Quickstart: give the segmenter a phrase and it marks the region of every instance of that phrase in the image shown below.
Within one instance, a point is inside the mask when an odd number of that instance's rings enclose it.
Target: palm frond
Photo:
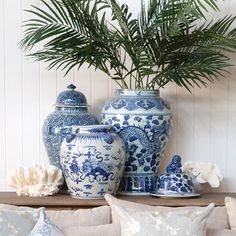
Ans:
[[[49,69],[55,67],[68,73],[74,67],[78,69],[85,63],[102,71],[124,88],[132,88],[133,81],[136,89],[141,88],[148,88],[163,87],[170,82],[174,82],[190,91],[192,86],[204,86],[223,75],[229,65],[226,53],[236,52],[236,29],[232,26],[236,18],[232,16],[226,16],[214,22],[207,22],[205,15],[209,8],[219,12],[217,0],[149,0],[147,4],[142,0],[138,17],[134,17],[126,4],[119,5],[116,0],[47,0],[41,0],[44,6],[43,8],[34,6],[27,11],[33,18],[24,23],[24,36],[19,45],[28,52],[38,43],[42,44],[42,49],[30,54],[34,59],[47,62]],[[107,8],[112,12],[112,19],[109,23],[106,13]],[[198,20],[205,22],[199,27]]]
[[[156,82],[158,86],[163,87],[170,82],[175,82],[179,86],[184,87],[188,90],[195,85],[199,87],[207,85],[207,82],[212,82],[222,76],[224,72],[226,72],[225,68],[231,65],[227,63],[228,59],[229,58],[219,52],[218,54],[213,51],[209,50],[196,50],[196,52],[188,53],[184,52],[180,53],[177,58],[174,54],[167,59],[169,60],[168,65],[152,82],[152,87]]]
[[[200,26],[196,26],[197,20],[202,19],[202,11],[197,10],[201,7],[202,2],[196,10],[196,5],[198,1],[181,1],[174,0],[170,1],[172,6],[176,5],[175,10],[170,13],[170,17],[165,18],[163,15],[169,15],[169,10],[170,6],[162,6],[163,1],[151,0],[147,9],[143,6],[140,17],[140,27],[146,41],[146,47],[151,55],[157,66],[155,71],[156,75],[148,85],[152,87],[156,86],[161,87],[165,86],[167,82],[174,81],[178,86],[183,86],[189,90],[194,84],[198,86],[203,85],[205,86],[207,81],[211,82],[222,74],[230,64],[226,62],[230,59],[224,55],[223,52],[235,52],[236,47],[235,29],[229,31],[229,29],[235,21],[235,17],[227,16],[213,23],[205,23]],[[210,6],[217,10],[212,1],[206,1]],[[181,8],[186,10],[178,12]],[[152,9],[157,9],[156,14]],[[170,31],[174,34],[169,34]]]
[[[33,10],[27,10],[37,18],[27,21],[24,26],[26,28],[24,37],[20,44],[23,49],[27,50],[31,50],[34,45],[40,42],[43,42],[43,49],[35,53],[29,55],[37,60],[50,62],[48,68],[50,69],[55,66],[64,70],[68,73],[71,68],[75,67],[80,68],[85,61],[90,66],[92,65],[108,74],[110,74],[107,64],[110,63],[110,67],[120,71],[120,68],[126,69],[124,65],[120,61],[118,55],[117,45],[114,43],[113,36],[108,29],[106,19],[106,12],[103,10],[109,6],[100,4],[105,2],[101,0],[76,1],[70,0],[51,0],[51,6],[43,0],[42,1],[46,9],[34,7]],[[98,16],[101,11],[102,17]],[[120,72],[121,80],[123,75]]]

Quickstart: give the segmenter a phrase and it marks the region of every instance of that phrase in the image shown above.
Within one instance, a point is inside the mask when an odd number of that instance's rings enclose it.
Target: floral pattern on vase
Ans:
[[[155,190],[158,169],[167,143],[171,127],[171,114],[169,104],[159,97],[159,92],[152,90],[118,90],[118,97],[115,97],[104,106],[102,114],[102,123],[104,124],[113,126],[117,132],[122,138],[127,146],[128,154],[128,160],[126,161],[124,175],[121,182],[120,191],[123,194],[147,194]]]
[[[66,138],[63,143],[61,149],[61,165],[71,196],[77,198],[103,198],[106,193],[116,194],[123,174],[126,156],[125,146],[122,139],[115,133],[111,127],[102,125],[91,126],[77,127],[76,134],[73,138]]]
[[[64,138],[70,136],[73,131],[72,128],[73,125],[89,125],[98,124],[96,117],[88,113],[87,102],[85,96],[81,92],[75,91],[75,86],[70,84],[67,88],[70,89],[59,94],[57,98],[56,107],[55,111],[48,116],[44,122],[43,127],[43,138],[44,144],[46,148],[50,164],[56,166],[60,169],[60,149],[62,142]]]

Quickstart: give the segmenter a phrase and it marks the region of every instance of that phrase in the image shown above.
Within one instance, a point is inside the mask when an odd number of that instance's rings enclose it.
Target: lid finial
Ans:
[[[67,88],[72,90],[73,92],[76,88],[77,87],[73,84],[71,84],[67,86]]]
[[[169,165],[167,166],[166,171],[169,174],[180,174],[182,173],[182,169],[181,158],[179,155],[174,155],[172,158],[172,159]]]

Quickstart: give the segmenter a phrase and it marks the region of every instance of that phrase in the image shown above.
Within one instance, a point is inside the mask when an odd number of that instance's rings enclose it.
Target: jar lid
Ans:
[[[71,84],[68,87],[67,85],[68,90],[62,92],[58,95],[56,103],[56,107],[87,107],[87,102],[86,98],[84,94],[78,91],[75,91],[76,87],[75,85]]]

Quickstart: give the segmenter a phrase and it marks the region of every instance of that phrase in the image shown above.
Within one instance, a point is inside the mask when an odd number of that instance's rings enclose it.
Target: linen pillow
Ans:
[[[42,208],[38,209],[30,210],[17,210],[1,209],[0,212],[0,229],[1,235],[13,235],[22,236],[29,235],[29,234],[35,225],[38,219],[40,210],[44,209]],[[13,208],[16,209],[18,208]]]
[[[222,207],[215,207],[213,211],[207,221],[207,228],[212,229],[229,229],[229,222],[228,217],[227,210],[225,206],[220,206]]]
[[[64,235],[60,229],[58,229],[60,228],[51,222],[51,221],[46,215],[44,211],[44,209],[41,209],[39,213],[39,217],[37,222],[30,234],[30,236],[64,236]]]
[[[118,199],[106,193],[105,197],[112,210],[112,219],[114,224],[121,224],[121,229],[122,235],[130,235],[128,236],[137,235],[156,235],[154,236],[163,235],[167,236],[170,235],[179,235],[184,236],[186,232],[186,225],[192,230],[199,231],[198,234],[193,234],[196,232],[191,232],[189,235],[193,236],[196,235],[206,235],[206,225],[207,219],[213,210],[215,204],[211,204],[207,207],[183,207],[179,208],[163,207],[157,206],[157,207],[141,204],[130,202]],[[182,229],[184,229],[184,233],[176,233],[177,228],[170,228],[170,223]],[[165,230],[168,230],[168,226],[170,231],[163,232],[163,226],[158,228],[159,221],[167,222],[161,226],[166,225]],[[141,230],[136,232],[137,228]],[[151,227],[153,230],[148,231]],[[175,224],[171,222],[174,220]],[[157,231],[153,231],[154,228]],[[162,231],[158,232],[158,230],[162,230]]]
[[[149,211],[142,211],[130,208],[123,208],[119,206],[115,206],[115,208],[120,217],[121,227],[121,236],[154,236],[172,236],[176,235],[181,236],[206,236],[206,224],[207,218],[210,214],[214,208],[214,204],[210,204],[206,209],[185,210],[162,212],[153,210],[153,212]]]
[[[62,228],[69,226],[74,226],[76,221],[76,226],[92,226],[110,224],[111,222],[111,211],[109,206],[101,206],[103,207],[98,207],[91,209],[81,209],[74,211],[70,210],[50,211],[46,211],[47,216],[51,219],[51,221],[58,225]]]
[[[93,235],[100,236],[120,236],[120,230],[118,226],[114,224],[105,224],[107,225],[89,226],[72,226],[61,228],[64,234],[70,236],[95,236]]]
[[[232,230],[236,230],[236,199],[231,197],[226,197],[225,200],[225,204],[226,206],[229,219],[230,227]]]
[[[153,211],[153,209],[163,210],[164,211],[173,208],[165,207],[160,207],[162,206],[155,207],[148,205],[136,203],[128,201],[118,199],[113,196],[109,194],[105,194],[105,199],[110,206],[111,207],[112,223],[119,224],[120,224],[120,220],[119,213],[118,215],[114,206],[118,205],[119,206],[126,208],[133,208],[139,210],[149,211]]]
[[[155,209],[155,211],[166,212],[172,211],[187,210],[196,210],[200,208],[201,210],[201,207],[179,207],[172,207],[158,206],[154,206],[143,204],[127,201],[118,199],[113,196],[109,194],[105,194],[105,199],[110,206],[111,207],[112,215],[112,223],[120,223],[120,219],[119,214],[118,215],[114,206],[119,206],[125,208],[133,208],[137,210],[144,211],[148,211],[153,212]]]

